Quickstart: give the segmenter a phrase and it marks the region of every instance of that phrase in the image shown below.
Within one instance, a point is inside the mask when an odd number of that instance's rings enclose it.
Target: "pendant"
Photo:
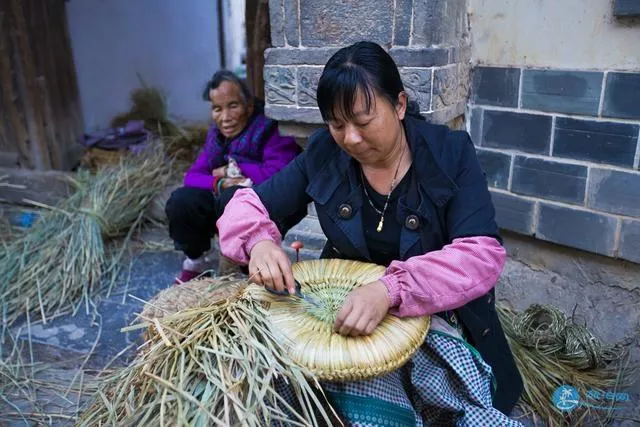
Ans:
[[[381,232],[383,228],[384,217],[381,217],[380,221],[379,222],[376,230],[378,231],[376,232]]]

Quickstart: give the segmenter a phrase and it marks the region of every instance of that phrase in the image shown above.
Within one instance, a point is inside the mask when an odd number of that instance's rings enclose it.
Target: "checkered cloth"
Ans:
[[[346,425],[362,427],[385,426],[523,426],[518,422],[510,419],[492,406],[492,385],[493,377],[490,366],[485,363],[477,351],[459,336],[456,330],[434,315],[431,329],[423,344],[408,363],[401,368],[386,375],[369,380],[340,383],[321,383],[329,400]],[[278,384],[277,389],[286,396],[289,403],[296,407],[294,396],[285,384]]]

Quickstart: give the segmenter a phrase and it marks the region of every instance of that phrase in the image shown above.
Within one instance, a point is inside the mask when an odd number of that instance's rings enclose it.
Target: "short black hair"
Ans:
[[[367,41],[361,41],[339,50],[329,59],[320,77],[317,89],[317,102],[324,122],[334,120],[337,115],[350,120],[354,115],[353,108],[358,91],[362,93],[367,110],[371,108],[376,93],[386,99],[393,105],[397,104],[399,94],[405,90],[397,66],[389,54],[378,44]],[[409,114],[417,114],[417,104],[409,102]]]
[[[210,101],[210,97],[209,95],[210,91],[219,87],[225,81],[234,83],[238,85],[241,91],[241,95],[246,104],[253,101],[253,96],[245,81],[243,80],[230,70],[221,70],[216,72],[206,84],[202,94],[202,99],[205,101]]]

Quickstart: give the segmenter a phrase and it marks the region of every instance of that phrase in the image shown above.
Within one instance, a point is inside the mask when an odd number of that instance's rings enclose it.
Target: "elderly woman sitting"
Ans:
[[[178,283],[190,280],[211,267],[211,259],[207,254],[211,248],[211,239],[216,233],[215,223],[224,209],[224,197],[220,197],[224,190],[232,186],[260,184],[280,170],[298,155],[300,150],[294,138],[281,136],[278,130],[277,123],[265,117],[262,110],[262,104],[254,98],[245,83],[230,71],[223,70],[215,73],[204,89],[203,99],[210,102],[213,121],[200,154],[185,176],[184,187],[177,189],[167,202],[166,211],[169,221],[169,233],[175,244],[175,248],[184,252],[186,256],[181,273],[177,278]],[[292,216],[279,221],[279,225],[283,233],[306,215],[306,207]]]

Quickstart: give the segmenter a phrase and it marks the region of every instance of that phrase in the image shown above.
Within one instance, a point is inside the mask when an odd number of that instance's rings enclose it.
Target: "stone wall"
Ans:
[[[499,225],[503,228],[548,241],[600,254],[640,263],[640,132],[640,74],[611,71],[580,71],[479,66],[474,70],[470,108],[471,115],[469,127],[492,191]]]
[[[322,124],[315,97],[317,83],[325,63],[339,48],[361,40],[374,41],[386,48],[400,67],[402,77],[410,97],[418,102],[421,110],[430,121],[445,123],[463,115],[468,94],[470,49],[465,0],[372,0],[365,2],[346,2],[339,0],[269,0],[272,47],[265,52],[265,69],[266,111],[268,116],[287,124]]]

